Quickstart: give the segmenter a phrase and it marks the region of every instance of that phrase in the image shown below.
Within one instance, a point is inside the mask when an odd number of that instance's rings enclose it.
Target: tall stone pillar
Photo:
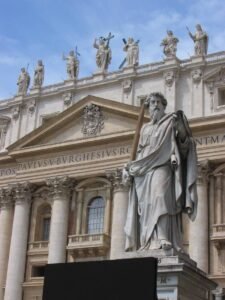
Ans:
[[[51,178],[47,180],[47,185],[50,187],[53,201],[52,208],[51,225],[50,229],[49,246],[48,264],[55,263],[64,263],[66,260],[66,253],[67,237],[68,229],[69,207],[69,203],[71,192],[71,186],[72,182],[67,176],[57,177]]]
[[[124,228],[126,219],[128,202],[128,187],[122,183],[122,170],[116,169],[107,174],[112,181],[113,185],[113,211],[112,218],[111,241],[111,246],[110,259],[115,259],[121,257],[121,253],[125,252],[125,237]]]
[[[9,251],[11,236],[12,229],[13,213],[13,209],[12,192],[11,188],[4,188],[0,189],[0,271],[0,300],[4,300],[3,286],[5,286],[6,275],[8,262]]]
[[[209,252],[208,245],[208,190],[208,162],[204,162],[201,164],[199,164],[198,169],[197,191],[198,195],[198,205],[197,216],[194,222],[190,222],[190,232],[189,249],[189,253],[192,259],[197,262],[197,266],[205,272],[208,273],[208,256]]]
[[[31,192],[29,183],[24,183],[20,184],[16,184],[13,189],[13,193],[15,198],[15,208],[14,215],[10,248],[8,266],[7,274],[4,300],[22,300],[22,284],[24,280],[24,276],[26,259],[27,242],[28,234],[29,220],[29,216],[31,200]]]

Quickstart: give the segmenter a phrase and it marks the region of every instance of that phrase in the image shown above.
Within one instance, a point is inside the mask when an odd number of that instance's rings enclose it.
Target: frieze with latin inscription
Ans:
[[[211,135],[200,136],[198,137],[194,137],[195,141],[197,146],[205,146],[215,144],[221,144],[225,143],[225,133],[221,133],[223,134]]]
[[[5,176],[12,176],[16,174],[21,171],[26,171],[47,168],[56,167],[62,165],[71,165],[79,163],[97,160],[101,160],[114,157],[130,154],[131,150],[131,145],[125,145],[127,146],[111,147],[100,150],[90,151],[56,156],[56,157],[33,160],[23,162],[19,163],[14,167],[8,168],[4,168],[0,169],[0,177]]]

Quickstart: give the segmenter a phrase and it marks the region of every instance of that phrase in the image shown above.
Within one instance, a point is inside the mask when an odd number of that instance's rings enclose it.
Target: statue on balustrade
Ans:
[[[34,72],[34,79],[33,86],[34,88],[38,88],[42,86],[43,85],[44,77],[44,66],[42,60],[38,60],[38,62]]]
[[[168,30],[167,32],[167,36],[163,39],[160,45],[164,47],[163,50],[164,53],[167,58],[169,58],[176,57],[177,45],[178,41],[179,42],[178,38],[176,38],[171,30]]]
[[[149,109],[150,117],[150,121],[141,127],[139,141],[135,158],[126,164],[124,171],[124,179],[130,178],[131,183],[127,216],[125,227],[126,241],[126,251],[157,249],[162,249],[167,250],[172,248],[182,252],[182,213],[187,213],[191,220],[195,219],[197,208],[197,194],[196,190],[197,168],[197,160],[195,143],[186,118],[182,110],[175,113],[164,113],[168,102],[161,93],[151,93],[145,102]]]
[[[128,67],[133,66],[138,66],[139,62],[139,40],[136,41],[136,43],[132,37],[129,37],[127,41],[124,38],[123,40],[124,44],[125,44],[123,48],[124,51],[127,52],[126,58],[124,60],[121,64],[119,68],[123,68],[122,67],[126,62],[126,66]]]
[[[77,52],[77,48],[76,50],[76,54],[72,49],[69,53],[68,56],[65,56],[63,53],[63,60],[66,60],[67,72],[68,78],[69,80],[73,80],[78,78],[79,68],[79,64],[78,55],[81,55]]]
[[[28,72],[25,68],[21,68],[21,72],[19,76],[17,81],[18,89],[18,95],[26,95],[27,93],[30,82],[30,76]]]
[[[196,27],[196,33],[194,34],[192,34],[188,28],[187,26],[187,28],[189,35],[194,42],[194,47],[195,55],[198,56],[203,56],[207,54],[208,46],[208,36],[206,32],[204,31],[203,30],[200,24],[197,24]]]
[[[99,70],[101,72],[107,71],[109,64],[111,63],[112,55],[111,49],[109,45],[110,41],[114,36],[109,33],[108,37],[100,37],[97,43],[97,39],[94,40],[93,47],[97,49],[96,58],[96,63]]]

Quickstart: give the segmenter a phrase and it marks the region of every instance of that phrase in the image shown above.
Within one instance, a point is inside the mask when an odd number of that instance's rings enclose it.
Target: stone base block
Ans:
[[[155,250],[131,252],[127,252],[121,253],[121,256],[117,258],[136,258],[149,257],[149,256],[158,258],[157,286],[158,300],[213,300],[212,291],[216,289],[217,284],[211,280],[207,278],[204,272],[197,268],[197,264],[192,260],[191,260],[187,254],[183,253],[178,253],[172,249],[167,251],[163,250]]]

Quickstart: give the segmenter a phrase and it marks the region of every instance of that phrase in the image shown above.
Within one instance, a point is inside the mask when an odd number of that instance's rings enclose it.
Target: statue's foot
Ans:
[[[160,241],[161,248],[164,250],[168,250],[172,248],[172,245],[170,241],[169,243],[169,241],[165,239],[164,241],[164,239]]]

